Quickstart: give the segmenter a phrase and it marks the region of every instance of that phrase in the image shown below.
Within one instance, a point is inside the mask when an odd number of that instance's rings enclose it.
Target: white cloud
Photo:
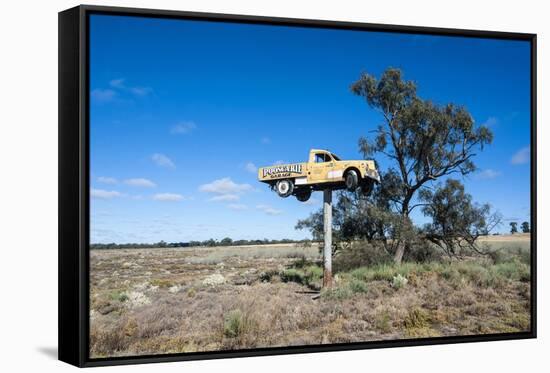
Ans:
[[[123,196],[124,195],[117,191],[110,191],[99,189],[93,189],[92,187],[90,194],[92,198],[105,199],[110,199]]]
[[[476,176],[480,179],[493,179],[502,174],[500,173],[502,172],[491,169],[486,169],[484,170],[479,172]]]
[[[209,199],[209,201],[217,202],[222,201],[227,201],[225,202],[232,201],[236,201],[240,199],[239,195],[233,194],[220,194],[222,195],[217,195]]]
[[[160,194],[155,194],[153,197],[154,200],[159,201],[163,201],[176,202],[181,201],[185,199],[185,197],[179,194],[173,193],[158,193]]]
[[[285,164],[286,162],[282,160],[278,160],[274,162],[274,165],[278,165]]]
[[[511,159],[511,164],[516,165],[528,163],[530,158],[530,147],[524,147],[515,153]]]
[[[251,173],[256,173],[258,169],[256,165],[254,163],[250,162],[248,162],[245,166],[246,171],[250,172]]]
[[[498,122],[498,118],[490,116],[484,123],[481,124],[484,126],[490,127],[494,127],[498,125],[499,121]]]
[[[148,179],[142,178],[131,178],[133,179],[128,179],[124,181],[124,183],[131,186],[140,187],[155,187],[156,185],[155,183]]]
[[[129,88],[129,90],[131,93],[137,96],[145,96],[151,93],[152,93],[152,88],[148,87],[133,87]]]
[[[120,89],[124,89],[125,87],[124,83],[125,79],[121,78],[117,79],[114,79],[109,82],[109,85],[114,88]]]
[[[161,167],[171,168],[175,168],[175,164],[174,163],[170,158],[163,154],[158,153],[154,153],[151,158],[155,163],[156,164]]]
[[[113,79],[109,82],[109,86],[119,91],[123,91],[128,92],[136,96],[145,96],[149,94],[153,91],[151,87],[130,86],[126,85],[124,78]]]
[[[196,125],[194,122],[190,121],[185,121],[179,123],[175,125],[171,128],[171,133],[174,134],[187,134],[191,132],[198,127]]]
[[[242,204],[228,204],[227,207],[234,210],[245,210],[249,208],[246,205]]]
[[[91,91],[91,96],[92,100],[94,100],[98,102],[107,102],[111,101],[115,98],[117,94],[114,90],[110,89],[99,89],[99,88]]]
[[[198,189],[202,192],[218,194],[234,194],[241,193],[252,190],[252,186],[248,184],[238,184],[234,182],[228,177],[219,179],[207,184],[201,185]]]
[[[261,204],[256,206],[257,209],[260,210],[269,215],[279,215],[283,212],[281,210],[275,209],[270,206]]]
[[[108,184],[117,184],[118,182],[118,180],[114,178],[110,177],[105,177],[101,176],[97,178],[97,181],[101,183]]]
[[[267,144],[271,143],[271,139],[268,137],[265,137],[261,138],[261,143],[263,144]]]

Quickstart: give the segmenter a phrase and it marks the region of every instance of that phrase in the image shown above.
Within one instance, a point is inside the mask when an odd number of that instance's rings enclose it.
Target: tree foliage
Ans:
[[[467,175],[475,171],[476,167],[473,158],[478,150],[482,150],[484,146],[492,142],[493,134],[487,126],[476,126],[472,117],[465,107],[450,103],[442,105],[420,98],[417,94],[417,88],[415,82],[404,80],[400,69],[388,68],[379,79],[367,73],[363,73],[357,81],[352,84],[351,92],[365,99],[366,103],[382,115],[382,122],[374,132],[373,138],[362,137],[359,141],[360,151],[367,157],[383,155],[390,161],[389,174],[393,177],[390,196],[393,210],[401,214],[406,221],[413,209],[422,205],[413,203],[416,193],[432,181],[453,174]],[[406,245],[396,252],[395,261],[401,261]]]
[[[351,242],[361,240],[378,247],[387,253],[393,255],[398,247],[405,242],[413,242],[418,233],[410,219],[405,219],[390,208],[392,202],[390,185],[394,175],[388,173],[382,175],[382,182],[375,186],[371,194],[367,197],[358,192],[339,191],[336,198],[336,202],[333,207],[333,253],[348,247]],[[315,240],[323,240],[323,211],[322,209],[311,214],[308,218],[298,221],[295,229],[308,229]]]
[[[467,248],[481,252],[475,243],[479,235],[486,234],[501,220],[498,215],[491,213],[489,205],[476,205],[469,194],[465,193],[463,185],[456,180],[447,180],[443,185],[435,181],[449,179],[452,175],[465,176],[477,170],[473,159],[479,151],[492,142],[493,134],[487,126],[477,126],[466,108],[452,103],[442,105],[418,97],[416,83],[404,80],[400,69],[389,68],[378,78],[364,72],[351,86],[351,91],[364,99],[369,106],[381,114],[381,122],[369,137],[360,137],[359,148],[365,158],[386,158],[387,170],[380,170],[382,181],[367,198],[355,193],[339,192],[333,211],[333,242],[341,246],[348,242],[363,240],[380,246],[398,262],[422,240],[431,242],[453,257]],[[323,231],[323,215],[321,210],[298,222],[295,228],[311,230],[314,239],[321,240]],[[422,207],[422,213],[431,219],[431,223],[421,229],[413,224],[409,216],[416,207]]]
[[[530,233],[530,227],[529,222],[525,221],[521,224],[521,226],[522,232],[525,233]]]
[[[480,205],[473,202],[472,196],[465,192],[464,186],[458,180],[447,179],[444,185],[438,186],[435,191],[425,189],[421,191],[420,198],[425,204],[422,210],[424,215],[431,218],[431,223],[424,225],[422,234],[427,240],[436,245],[452,257],[457,257],[472,251],[483,254],[488,253],[476,242],[480,235],[486,235],[501,222],[500,214],[492,213],[489,204]]]

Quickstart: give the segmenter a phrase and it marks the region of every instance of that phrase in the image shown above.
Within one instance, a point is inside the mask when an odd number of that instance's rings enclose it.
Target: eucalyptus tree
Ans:
[[[492,142],[493,134],[487,126],[476,126],[472,116],[465,107],[451,103],[442,105],[418,96],[416,82],[404,80],[401,70],[389,67],[379,78],[364,72],[351,86],[351,91],[364,99],[367,105],[380,113],[381,123],[375,128],[373,137],[361,137],[359,141],[360,151],[367,157],[381,155],[389,161],[388,172],[395,176],[391,186],[393,192],[390,198],[392,210],[400,215],[404,225],[410,225],[410,213],[423,203],[416,198],[419,191],[439,179],[454,174],[467,175],[477,170],[473,159],[477,152]],[[400,263],[410,243],[404,242],[395,249],[394,261]]]

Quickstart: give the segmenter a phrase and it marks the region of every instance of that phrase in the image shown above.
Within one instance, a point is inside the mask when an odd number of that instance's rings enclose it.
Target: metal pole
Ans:
[[[324,263],[323,288],[328,288],[332,287],[332,191],[329,189],[323,190],[324,202],[324,251],[323,249]]]

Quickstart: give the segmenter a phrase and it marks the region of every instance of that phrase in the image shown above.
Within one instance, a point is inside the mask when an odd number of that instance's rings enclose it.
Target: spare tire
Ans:
[[[359,185],[358,176],[356,171],[354,170],[350,170],[346,172],[345,177],[345,185],[347,190],[352,192],[356,190]]]
[[[311,189],[307,188],[296,193],[296,199],[301,202],[305,202],[309,200],[311,196],[312,192]]]
[[[368,196],[372,193],[374,186],[374,181],[369,179],[367,180],[365,180],[361,185],[361,191],[363,195]]]
[[[285,180],[280,180],[276,183],[275,188],[275,190],[280,197],[285,198],[289,196],[293,193],[294,187],[292,180],[284,179]]]

